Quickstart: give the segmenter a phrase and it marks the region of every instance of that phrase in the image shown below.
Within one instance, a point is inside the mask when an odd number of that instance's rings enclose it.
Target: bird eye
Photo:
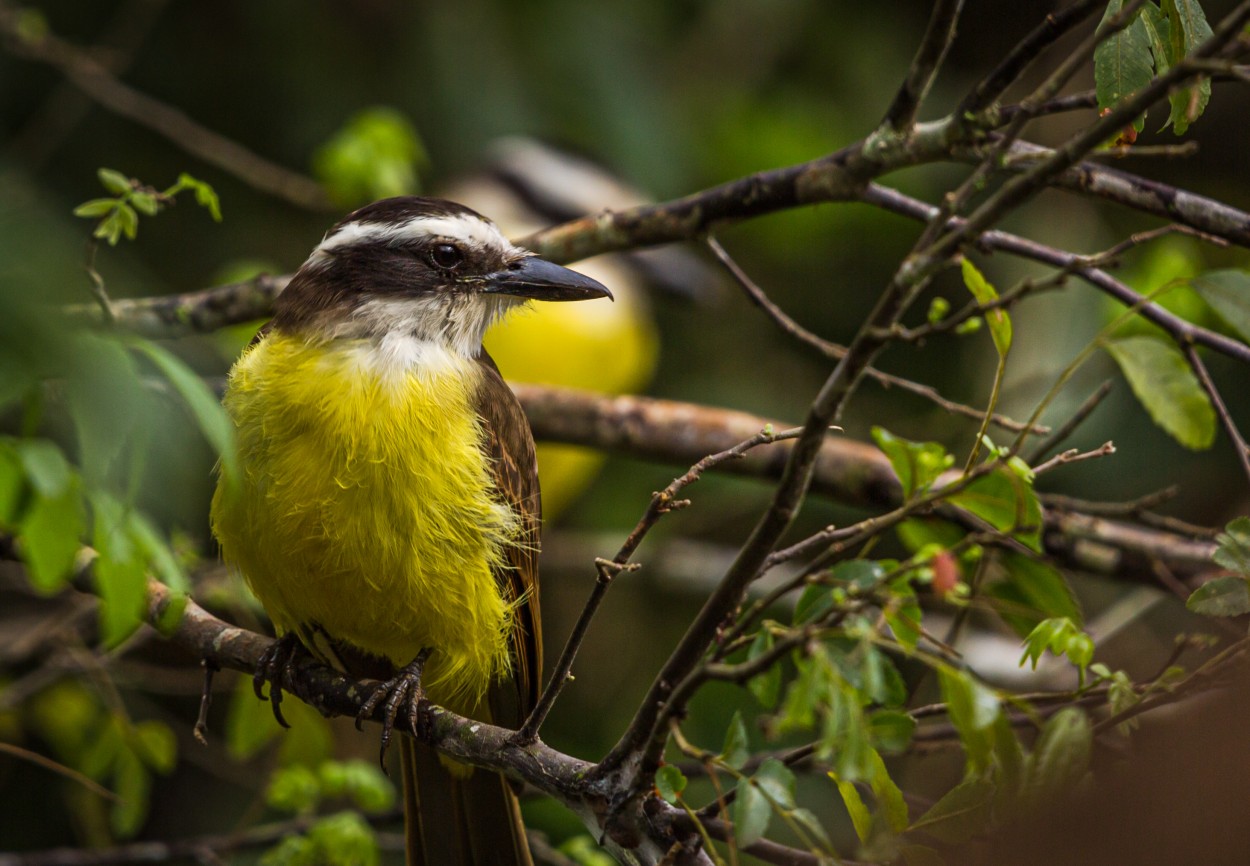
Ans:
[[[433,265],[440,270],[450,271],[454,270],[461,265],[464,259],[464,254],[458,246],[448,243],[441,243],[433,246],[430,251],[430,259]]]

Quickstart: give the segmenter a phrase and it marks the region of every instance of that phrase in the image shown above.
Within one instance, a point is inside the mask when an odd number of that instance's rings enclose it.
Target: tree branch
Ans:
[[[457,715],[431,705],[428,726],[422,725],[421,740],[442,753],[465,763],[503,773],[510,778],[530,785],[575,811],[594,835],[601,835],[601,817],[613,792],[592,778],[593,764],[556,751],[537,740],[520,745],[512,731]],[[271,641],[261,635],[226,624],[187,599],[184,613],[168,639],[188,652],[223,668],[253,673],[261,654]],[[371,693],[371,686],[351,679],[309,658],[283,673],[281,687],[326,715],[355,716]],[[683,813],[653,797],[631,827],[630,852],[642,863],[656,865],[677,840],[665,833],[675,814]],[[159,622],[175,598],[168,588],[155,581],[148,581],[148,622]],[[88,580],[91,561],[86,562],[75,581],[79,586]],[[691,862],[711,866],[705,855],[697,854]],[[371,720],[379,722],[386,709],[379,706]],[[609,849],[621,856],[622,847],[609,840]]]

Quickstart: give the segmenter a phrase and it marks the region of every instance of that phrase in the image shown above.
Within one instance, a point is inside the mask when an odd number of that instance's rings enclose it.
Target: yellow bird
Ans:
[[[403,197],[376,202],[350,214],[330,230],[276,301],[275,316],[231,370],[224,403],[237,428],[243,478],[235,485],[220,480],[212,505],[212,524],[226,561],[240,570],[283,637],[260,671],[270,678],[286,653],[300,644],[317,658],[356,676],[386,680],[374,695],[414,702],[422,697],[463,715],[515,728],[536,701],[542,666],[537,564],[541,511],[533,441],[520,407],[481,342],[487,326],[527,300],[570,301],[612,296],[594,279],[542,260],[508,242],[492,222],[464,206],[438,199]],[[421,865],[531,863],[515,795],[503,777],[438,760],[429,749],[401,738],[409,862]]]

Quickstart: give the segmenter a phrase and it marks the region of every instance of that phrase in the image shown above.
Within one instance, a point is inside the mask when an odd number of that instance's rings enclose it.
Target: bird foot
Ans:
[[[258,699],[265,700],[264,686],[267,682],[270,686],[268,698],[275,718],[284,729],[291,727],[284,718],[280,707],[282,700],[282,677],[306,652],[295,633],[288,632],[275,640],[260,656],[253,680],[254,691]]]
[[[426,702],[425,693],[421,685],[423,670],[431,651],[427,648],[420,651],[416,657],[390,679],[377,685],[370,696],[361,706],[356,718],[356,725],[359,730],[364,719],[371,718],[381,704],[383,710],[381,743],[379,757],[380,763],[385,770],[385,758],[396,722],[402,709],[406,714],[410,730],[416,735],[421,721],[421,705]]]

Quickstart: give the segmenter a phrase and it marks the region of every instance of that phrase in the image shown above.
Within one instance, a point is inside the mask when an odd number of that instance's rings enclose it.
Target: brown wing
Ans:
[[[536,702],[541,687],[542,661],[541,619],[539,601],[538,552],[540,540],[541,502],[534,445],[530,429],[519,402],[484,349],[479,359],[482,370],[482,382],[477,394],[476,409],[482,421],[485,434],[484,446],[490,460],[499,499],[515,510],[522,522],[522,537],[505,551],[510,567],[498,571],[495,576],[506,599],[523,599],[516,611],[512,636],[515,694],[509,694],[498,688],[492,689],[491,698],[493,722],[518,726]]]

